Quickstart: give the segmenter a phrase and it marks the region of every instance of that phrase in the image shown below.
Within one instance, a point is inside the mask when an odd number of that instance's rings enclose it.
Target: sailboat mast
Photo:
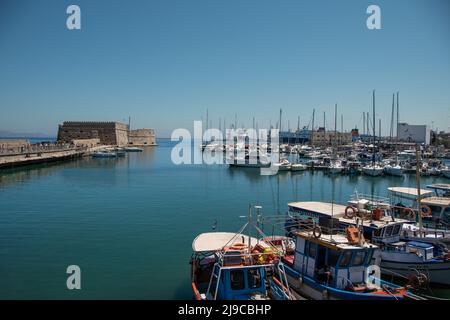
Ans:
[[[313,144],[313,137],[314,127],[315,113],[315,109],[313,109],[312,124],[310,139],[310,141],[311,147]]]
[[[375,132],[376,132],[375,129],[375,90],[373,90],[373,152],[372,163],[374,167],[375,165]]]
[[[279,123],[278,128],[279,126],[279,131],[281,134],[282,127],[281,122],[282,124],[282,110],[280,107],[279,119]]]
[[[420,175],[419,166],[420,162],[419,157],[419,148],[420,148],[418,144],[416,144],[416,173],[417,193],[418,215],[419,231],[419,236],[422,237],[423,235],[422,212],[421,209],[421,198],[420,179]]]

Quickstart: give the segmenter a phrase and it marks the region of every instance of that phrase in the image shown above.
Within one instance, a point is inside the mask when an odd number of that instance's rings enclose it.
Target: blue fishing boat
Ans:
[[[284,267],[289,286],[294,291],[300,296],[316,300],[403,300],[410,294],[406,288],[381,280],[377,273],[377,266],[372,266],[372,258],[378,248],[377,246],[364,241],[356,228],[347,230],[347,235],[339,234],[334,228],[325,234],[324,229],[314,225],[310,228],[303,228],[292,233],[296,240],[295,254],[287,255],[283,258]]]
[[[193,253],[190,261],[191,267],[191,285],[196,300],[264,300],[268,299],[285,300],[294,299],[288,284],[284,271],[284,265],[279,261],[283,253],[270,240],[275,240],[266,236],[251,220],[251,206],[249,212],[249,220],[237,233],[229,232],[214,232],[202,233],[195,238],[192,244]],[[260,238],[255,238],[242,232],[253,226]],[[258,205],[256,209],[262,209]]]
[[[425,237],[420,241],[400,241],[403,224],[407,223],[407,220],[395,218],[391,213],[390,205],[377,199],[360,199],[357,201],[351,200],[347,206],[330,203],[316,202],[299,202],[289,203],[290,210],[286,223],[286,227],[291,233],[297,229],[298,219],[309,218],[310,223],[321,225],[321,220],[331,219],[333,223],[341,228],[356,227],[361,230],[361,234],[364,239],[379,248],[377,254],[373,256],[372,263],[380,266],[382,274],[407,279],[410,284],[415,284],[419,278],[421,284],[429,282],[442,285],[450,285],[450,255],[445,246],[429,243]]]
[[[267,243],[240,233],[216,232],[199,234],[192,243],[193,253],[191,260],[191,283],[195,299],[200,300],[264,300],[268,299],[287,300],[292,298],[285,277],[281,276],[275,277],[273,275],[282,271],[282,267],[275,264],[278,258],[271,246]]]

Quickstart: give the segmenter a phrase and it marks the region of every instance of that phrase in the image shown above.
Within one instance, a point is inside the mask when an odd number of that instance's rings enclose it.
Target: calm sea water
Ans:
[[[49,165],[43,165],[0,172],[0,299],[188,299],[192,297],[189,278],[189,262],[192,241],[197,234],[211,230],[215,220],[220,231],[237,231],[245,221],[238,216],[246,215],[249,203],[262,205],[264,215],[285,214],[289,201],[298,200],[332,201],[333,193],[335,201],[345,203],[354,191],[387,196],[387,186],[415,186],[415,176],[374,178],[362,176],[327,176],[321,172],[283,173],[276,176],[260,176],[257,170],[234,169],[219,165],[173,165],[170,156],[173,143],[160,139],[159,146],[147,148],[141,153],[130,153],[122,159],[86,159]],[[82,274],[81,290],[67,290],[66,285],[66,267],[73,264],[80,266]],[[422,184],[444,182],[445,178],[422,178]]]

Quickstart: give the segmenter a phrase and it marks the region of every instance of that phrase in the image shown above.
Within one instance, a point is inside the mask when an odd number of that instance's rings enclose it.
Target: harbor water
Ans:
[[[192,251],[191,244],[197,234],[212,231],[214,226],[220,231],[238,231],[245,221],[249,204],[260,204],[264,215],[285,215],[287,203],[296,200],[333,201],[344,204],[355,190],[361,193],[387,196],[387,188],[391,186],[416,186],[415,176],[393,177],[377,177],[340,175],[330,176],[321,171],[282,172],[274,176],[261,176],[257,169],[230,168],[225,165],[176,165],[171,162],[172,141],[160,139],[157,147],[146,147],[143,152],[128,153],[126,157],[114,159],[86,159],[0,171],[0,294],[1,299],[192,299],[189,272],[189,259]],[[81,269],[81,290],[68,290],[66,284],[67,276],[66,270],[69,265],[78,265]],[[422,177],[422,185],[450,181],[442,177]],[[450,296],[447,290],[441,291],[441,295]]]

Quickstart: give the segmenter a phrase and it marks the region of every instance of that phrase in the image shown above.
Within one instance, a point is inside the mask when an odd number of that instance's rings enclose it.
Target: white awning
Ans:
[[[204,233],[197,236],[194,240],[192,244],[192,248],[194,252],[207,252],[218,251],[222,249],[226,246],[230,246],[236,243],[245,243],[247,246],[249,243],[249,237],[252,246],[258,242],[258,239],[241,234],[236,233],[224,232],[211,232],[209,233]]]

